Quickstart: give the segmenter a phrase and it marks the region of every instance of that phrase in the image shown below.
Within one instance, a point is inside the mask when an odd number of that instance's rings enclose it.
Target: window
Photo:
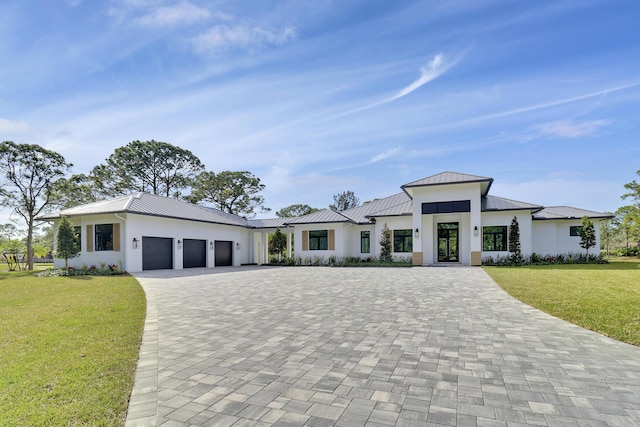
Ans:
[[[582,226],[570,226],[570,236],[575,236],[579,237],[581,234],[581,232]]]
[[[309,230],[309,250],[328,250],[328,230]]]
[[[488,226],[483,228],[483,251],[507,251],[507,226]]]
[[[401,230],[393,230],[393,236],[394,252],[412,252],[412,229],[405,229]]]
[[[113,224],[96,224],[95,227],[95,251],[108,251],[113,250]]]
[[[78,246],[79,247],[81,246],[82,238],[81,226],[74,226],[74,234],[76,238]]]
[[[361,244],[360,252],[363,253],[370,253],[370,231],[361,231],[361,240],[360,244]]]
[[[450,213],[470,212],[470,200],[464,200],[460,201],[452,201],[442,202],[422,203],[422,213],[425,214]]]

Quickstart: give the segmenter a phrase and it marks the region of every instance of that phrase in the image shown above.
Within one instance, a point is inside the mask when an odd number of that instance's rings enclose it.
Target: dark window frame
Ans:
[[[579,237],[581,236],[582,226],[570,226],[569,229],[569,235],[572,237]]]
[[[411,229],[400,229],[396,230],[393,230],[393,253],[406,253],[413,252],[412,243],[413,236]]]
[[[483,226],[483,251],[487,252],[496,251],[507,251],[508,247],[508,226]]]
[[[360,252],[363,253],[370,253],[370,231],[361,231],[360,244]]]
[[[422,203],[422,214],[433,214],[456,213],[463,213],[471,211],[470,206],[470,200],[458,200],[456,201],[448,201],[436,202]]]
[[[113,251],[114,229],[114,224],[96,224],[94,227],[94,251]]]
[[[328,250],[329,233],[328,230],[309,230],[308,246],[310,251],[313,250]]]

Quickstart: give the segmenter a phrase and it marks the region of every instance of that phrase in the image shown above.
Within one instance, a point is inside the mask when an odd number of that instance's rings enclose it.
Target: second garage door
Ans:
[[[232,241],[215,241],[215,266],[232,266]]]
[[[187,268],[206,267],[206,240],[192,239],[184,239],[183,244],[183,268]]]

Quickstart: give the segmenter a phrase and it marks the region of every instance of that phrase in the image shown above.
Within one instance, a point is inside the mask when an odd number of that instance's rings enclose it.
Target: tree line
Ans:
[[[196,204],[210,205],[225,212],[248,218],[271,210],[265,206],[265,198],[259,194],[265,187],[261,180],[248,171],[208,171],[200,159],[190,151],[165,142],[136,140],[116,149],[104,162],[96,166],[87,174],[70,174],[73,166],[61,154],[34,144],[20,144],[5,140],[0,146],[0,201],[26,224],[26,248],[28,268],[33,268],[34,238],[37,216],[52,210],[62,209],[137,192],[143,192],[179,199]],[[360,202],[350,190],[334,196],[334,202],[329,208],[339,211],[357,206]],[[320,210],[304,204],[295,204],[275,212],[278,217],[285,217],[305,215]],[[8,241],[13,241],[12,235],[18,235],[15,226],[6,223],[3,233],[8,235]],[[52,233],[47,232],[46,242]]]

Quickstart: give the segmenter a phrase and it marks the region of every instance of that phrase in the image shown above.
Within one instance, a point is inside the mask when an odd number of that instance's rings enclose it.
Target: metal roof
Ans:
[[[565,206],[554,206],[550,207],[546,207],[532,216],[534,220],[570,219],[580,219],[585,216],[592,218],[613,218],[612,214],[598,212]]]
[[[374,200],[357,207],[343,211],[341,214],[358,223],[370,223],[370,217],[377,216],[376,213],[396,208],[412,201],[406,193],[398,193],[381,199]],[[411,212],[410,207],[408,212]]]
[[[481,195],[485,197],[488,193],[494,178],[473,175],[447,171],[441,173],[402,185],[402,190],[412,198],[413,188],[429,186],[448,185],[470,183],[481,183]]]
[[[456,172],[446,171],[441,173],[415,181],[402,185],[401,188],[414,187],[437,185],[456,184],[474,182],[492,182],[494,178],[473,175],[458,173]]]
[[[291,217],[284,217],[282,218],[255,219],[249,219],[248,222],[251,227],[256,228],[282,228],[286,227],[287,221],[291,220]]]
[[[60,218],[62,216],[74,216],[119,213],[128,213],[180,219],[248,227],[250,226],[247,220],[238,216],[226,213],[214,208],[200,206],[179,200],[146,193],[137,193],[132,195],[122,196],[113,199],[82,205],[39,217],[44,220]]]
[[[295,225],[298,224],[329,223],[344,222],[352,222],[354,221],[344,215],[344,213],[339,213],[330,209],[325,209],[300,217],[292,218],[288,218],[287,224]]]
[[[536,212],[544,208],[542,206],[528,203],[504,198],[490,195],[486,195],[482,200],[482,208],[481,208],[483,212],[492,211],[519,210],[532,210]]]

